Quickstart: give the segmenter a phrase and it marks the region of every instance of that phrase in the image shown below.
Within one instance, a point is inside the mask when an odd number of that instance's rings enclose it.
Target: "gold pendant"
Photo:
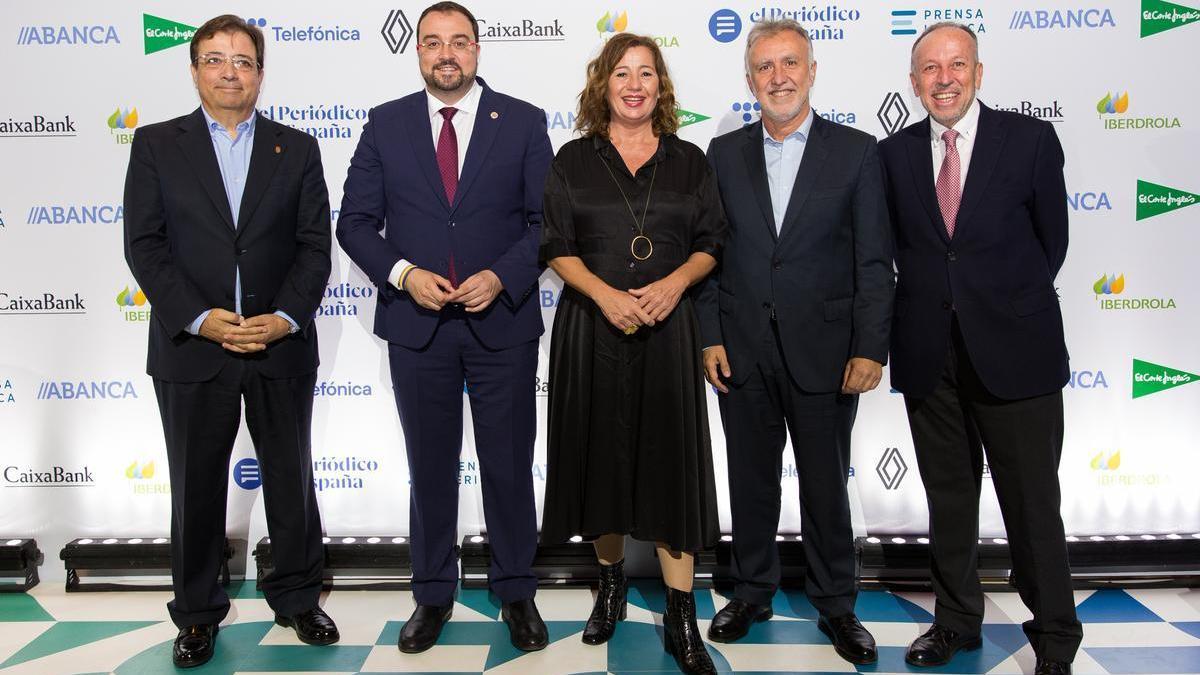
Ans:
[[[646,260],[653,255],[653,244],[651,240],[644,235],[638,235],[631,240],[630,248],[631,254],[634,258],[640,261]],[[644,255],[639,255],[639,248],[638,244],[639,240],[645,240],[644,248],[646,251]]]

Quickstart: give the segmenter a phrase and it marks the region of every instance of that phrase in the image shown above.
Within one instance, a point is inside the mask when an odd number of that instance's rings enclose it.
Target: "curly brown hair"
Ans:
[[[658,101],[652,116],[653,131],[657,135],[674,133],[678,128],[674,87],[661,51],[652,38],[629,33],[619,33],[607,41],[599,55],[588,64],[586,84],[579,96],[579,106],[576,118],[576,129],[585,136],[601,135],[608,137],[611,114],[607,98],[610,77],[628,50],[637,47],[645,47],[651,52],[659,79]]]

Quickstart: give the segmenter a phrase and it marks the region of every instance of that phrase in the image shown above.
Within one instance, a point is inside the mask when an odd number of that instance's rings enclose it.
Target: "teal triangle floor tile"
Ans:
[[[484,669],[492,668],[517,658],[525,654],[511,645],[508,627],[502,622],[464,621],[451,621],[445,625],[437,643],[439,645],[491,645]],[[580,632],[585,624],[585,621],[547,621],[546,625],[551,643]],[[388,621],[376,641],[375,645],[396,645],[404,621]]]
[[[1020,624],[983,624],[982,632],[985,642],[991,642],[1009,654],[1014,654],[1022,649],[1028,644],[1028,640]]]
[[[609,667],[609,672],[616,675],[658,671],[677,673],[678,669],[672,656],[666,653],[664,648],[662,628],[655,624],[633,621],[620,622],[612,639],[607,643]],[[722,655],[713,648],[708,647],[709,654],[718,672],[731,672],[731,667]]]
[[[500,620],[502,602],[487,589],[460,589],[458,595],[457,602],[494,620]]]
[[[262,591],[258,589],[254,580],[242,580],[240,581],[232,581],[226,588],[226,592],[230,598],[243,599],[266,599]]]
[[[40,658],[145,627],[160,622],[156,621],[113,621],[109,622],[95,621],[74,621],[56,623],[0,665],[0,669]]]
[[[665,591],[661,581],[650,579],[630,579],[628,587],[627,600],[629,604],[653,612],[661,614],[665,611]]]
[[[272,622],[251,622],[224,626],[219,630],[213,659],[206,664],[189,670],[193,675],[231,675],[235,673],[264,672],[353,672],[361,669],[372,648],[368,646],[356,646],[260,645],[261,641],[273,624]],[[172,641],[165,641],[140,652],[119,666],[114,672],[118,675],[148,675],[172,672],[171,659]]]
[[[828,638],[821,633],[814,621],[767,621],[753,624],[745,637],[737,641],[740,644],[828,644]]]
[[[1123,590],[1107,589],[1096,591],[1076,607],[1079,620],[1085,623],[1114,623],[1155,622],[1163,620]]]
[[[1200,621],[1189,621],[1185,622],[1172,622],[1172,625],[1194,637],[1200,638]]]
[[[816,621],[819,617],[819,612],[809,601],[806,594],[801,589],[782,589],[773,597],[772,608],[775,614],[786,617],[806,619]]]
[[[402,628],[405,621],[387,621],[380,633],[375,643],[377,645],[398,645],[399,633]]]
[[[1192,674],[1200,672],[1200,647],[1107,647],[1103,648],[1085,648],[1085,652],[1110,673],[1114,675],[1150,673],[1159,674]]]
[[[932,622],[934,618],[928,611],[912,602],[885,591],[859,591],[855,611],[861,622],[905,622],[928,623]]]
[[[51,621],[55,620],[38,602],[34,597],[25,593],[0,593],[0,622],[35,621]]]

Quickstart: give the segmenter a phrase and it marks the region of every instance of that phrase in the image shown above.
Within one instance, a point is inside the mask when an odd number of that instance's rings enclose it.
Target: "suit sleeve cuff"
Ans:
[[[291,328],[289,333],[295,333],[299,331],[299,326],[295,320],[285,312],[282,310],[277,310],[273,313],[283,318],[290,324]]]
[[[404,290],[400,283],[400,278],[405,269],[412,265],[407,259],[400,259],[392,268],[388,276],[388,280],[390,284],[399,290],[403,291]]]
[[[200,328],[212,309],[203,311],[186,329],[187,332],[192,335],[199,335]]]

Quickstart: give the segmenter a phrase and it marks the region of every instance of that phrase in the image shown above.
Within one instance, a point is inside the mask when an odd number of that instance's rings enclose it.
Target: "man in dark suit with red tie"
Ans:
[[[932,579],[937,599],[934,625],[910,646],[905,660],[918,667],[944,665],[958,650],[979,648],[985,601],[976,570],[979,495],[985,453],[1005,524],[1018,592],[1034,617],[1023,626],[1036,654],[1038,674],[1068,673],[1083,633],[1075,612],[1060,505],[1058,470],[1064,432],[1062,388],[1070,377],[1062,321],[1054,280],[1067,254],[1068,226],[1062,149],[1051,123],[982,106],[974,96],[983,79],[976,35],[966,26],[950,22],[931,25],[913,44],[910,79],[930,117],[879,143],[894,234],[898,280],[890,348],[892,385],[904,394],[918,464],[928,498]]]
[[[222,15],[197,28],[190,47],[191,72],[202,106],[187,116],[137,129],[132,146],[125,188],[125,252],[131,271],[153,306],[149,335],[148,373],[152,375],[165,433],[172,495],[171,560],[174,597],[167,607],[179,631],[172,652],[176,667],[197,667],[212,658],[219,623],[230,611],[229,597],[217,582],[224,546],[228,467],[244,400],[247,424],[260,466],[275,568],[260,583],[278,624],[293,627],[302,642],[325,645],[338,641],[337,627],[318,605],[323,573],[322,529],[312,474],[310,428],[318,355],[315,316],[331,269],[329,207],[319,148],[314,138],[254,112],[263,74],[263,34],[238,16]]]
[[[491,554],[490,589],[499,597],[514,646],[524,650],[541,650],[549,639],[533,599],[537,584],[531,569],[538,539],[531,467],[536,426],[535,375],[542,321],[536,297],[543,189],[552,154],[543,110],[496,92],[475,76],[479,51],[477,22],[465,6],[441,1],[423,11],[417,26],[417,50],[427,89],[372,109],[348,171],[337,234],[341,246],[379,289],[374,333],[387,341],[396,403],[405,438],[410,476],[410,534],[416,609],[400,633],[399,648],[412,654],[434,645],[452,610],[458,571],[456,540],[464,380],[469,396],[482,477],[483,505]]]

